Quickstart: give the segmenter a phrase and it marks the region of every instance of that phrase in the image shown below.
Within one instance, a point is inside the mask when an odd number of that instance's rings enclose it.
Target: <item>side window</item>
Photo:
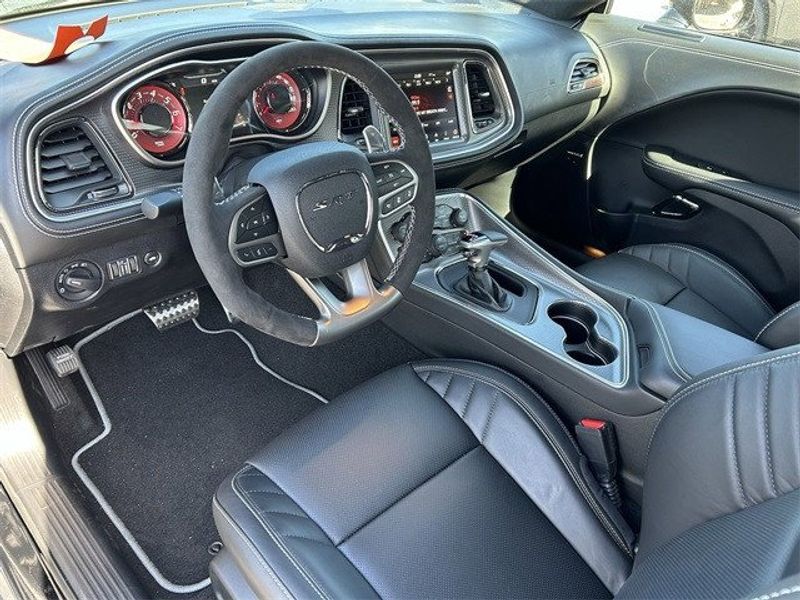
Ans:
[[[800,2],[796,0],[610,0],[609,13],[679,28],[691,29],[705,33],[737,38],[779,46],[800,49]]]

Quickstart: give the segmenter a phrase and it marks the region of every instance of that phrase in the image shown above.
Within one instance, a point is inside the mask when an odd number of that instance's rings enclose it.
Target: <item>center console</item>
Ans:
[[[435,310],[475,332],[477,323],[488,325],[495,332],[554,360],[563,367],[612,389],[627,386],[631,368],[631,352],[627,325],[618,311],[571,276],[564,267],[517,232],[478,200],[465,192],[455,191],[438,195],[434,231],[426,259],[414,282],[415,292],[427,297],[425,305],[438,304]],[[394,258],[405,235],[409,216],[406,212],[381,222],[381,239],[388,254]]]

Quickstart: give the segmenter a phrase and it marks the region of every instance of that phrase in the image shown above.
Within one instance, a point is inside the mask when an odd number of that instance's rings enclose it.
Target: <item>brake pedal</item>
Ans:
[[[160,302],[151,306],[145,307],[143,311],[159,331],[162,331],[192,320],[198,316],[200,311],[200,302],[198,294],[193,290],[191,290]]]

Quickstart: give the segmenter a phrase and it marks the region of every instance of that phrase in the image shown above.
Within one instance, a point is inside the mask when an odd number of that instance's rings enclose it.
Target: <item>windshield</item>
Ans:
[[[520,8],[514,4],[525,4],[527,0],[345,0],[231,0],[227,2],[185,2],[179,1],[172,3],[172,8],[180,6],[191,9],[201,6],[208,8],[230,7],[245,8],[257,8],[267,6],[271,9],[284,11],[345,10],[352,11],[356,9],[361,11],[382,10],[392,7],[393,3],[407,7],[418,4],[427,10],[470,9],[493,12],[516,12]],[[163,8],[165,3],[154,0],[113,0],[106,2],[102,0],[0,0],[0,20],[16,17],[84,6],[100,6],[104,4],[135,4],[146,12],[149,4],[156,8]]]

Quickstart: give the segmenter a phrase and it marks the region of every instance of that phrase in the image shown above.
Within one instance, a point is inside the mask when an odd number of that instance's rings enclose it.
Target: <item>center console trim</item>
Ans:
[[[601,308],[619,329],[620,345],[617,358],[620,362],[620,380],[612,380],[597,372],[597,367],[586,366],[547,347],[504,321],[502,317],[485,310],[480,310],[472,303],[447,292],[439,286],[426,284],[423,280],[426,273],[438,278],[438,273],[448,266],[466,260],[459,255],[450,256],[433,265],[423,265],[414,281],[413,285],[447,302],[469,310],[473,316],[500,328],[517,339],[537,348],[612,388],[623,388],[628,384],[631,370],[630,339],[626,321],[618,311],[602,298],[583,285],[571,275],[565,266],[557,262],[516,231],[509,223],[499,217],[479,199],[463,191],[442,192],[435,197],[438,203],[455,197],[473,206],[494,222],[497,228],[521,245],[538,261],[542,262],[569,282],[571,286],[566,286],[551,278],[530,274],[527,269],[511,261],[498,252],[491,259],[501,266],[511,270],[519,277],[536,287],[541,293],[542,283],[563,292],[566,300],[581,303],[596,310]],[[380,227],[379,232],[385,248],[393,258],[395,253],[387,237],[385,228]],[[568,289],[573,286],[578,289],[584,297],[576,297],[576,293]],[[534,315],[541,315],[542,307],[537,307]]]

